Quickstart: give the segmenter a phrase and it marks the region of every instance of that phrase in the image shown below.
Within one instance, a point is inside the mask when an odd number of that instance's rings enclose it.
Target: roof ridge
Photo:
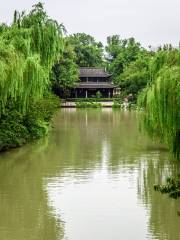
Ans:
[[[80,73],[80,77],[108,77],[112,75],[110,74],[109,74],[108,70],[107,72],[105,68],[89,67],[80,67],[79,69]]]
[[[93,69],[105,69],[105,67],[78,67],[80,68]]]

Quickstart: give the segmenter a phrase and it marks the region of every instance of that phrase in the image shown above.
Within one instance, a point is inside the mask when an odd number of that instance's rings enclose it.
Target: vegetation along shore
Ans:
[[[180,48],[175,48],[171,45],[165,44],[154,51],[150,46],[148,50],[144,48],[133,38],[125,39],[121,39],[119,35],[108,36],[106,45],[105,46],[86,33],[80,33],[68,35],[63,24],[59,24],[56,20],[49,18],[42,3],[38,3],[28,12],[21,12],[15,11],[12,24],[8,25],[4,23],[0,25],[0,74],[1,78],[0,83],[0,151],[21,145],[33,139],[40,138],[47,134],[53,114],[60,105],[60,96],[63,92],[63,96],[68,98],[70,90],[74,88],[79,80],[79,68],[85,67],[98,68],[103,68],[109,72],[113,83],[120,91],[113,96],[114,108],[122,107],[123,102],[127,100],[131,104],[136,104],[139,108],[144,110],[144,116],[142,120],[143,127],[149,134],[158,139],[167,145],[174,158],[179,159],[180,151]],[[89,107],[100,108],[101,104],[96,100],[102,98],[101,94],[96,95],[94,100],[76,102],[76,107]]]

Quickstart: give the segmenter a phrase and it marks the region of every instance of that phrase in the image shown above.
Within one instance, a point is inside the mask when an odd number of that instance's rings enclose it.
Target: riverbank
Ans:
[[[76,108],[78,103],[80,102],[70,101],[65,101],[61,103],[61,107],[64,108]],[[102,107],[112,108],[114,103],[113,101],[97,101],[99,102],[95,101],[97,102],[90,102],[93,103],[100,104],[101,108]]]
[[[61,107],[64,108],[111,108],[128,109],[137,109],[137,105],[133,103],[121,102],[120,102],[116,100],[111,100],[105,101],[100,100],[82,101],[72,101],[68,100],[68,101],[65,100],[61,102]]]

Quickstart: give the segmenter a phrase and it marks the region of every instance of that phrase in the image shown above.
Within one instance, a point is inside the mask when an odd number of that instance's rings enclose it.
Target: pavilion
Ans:
[[[112,98],[113,96],[114,91],[115,87],[113,83],[112,82],[111,77],[112,75],[107,72],[104,68],[81,67],[79,70],[80,74],[80,78],[78,83],[71,92],[71,97],[76,98],[91,98],[97,96],[97,93],[100,93],[101,97],[104,98]]]

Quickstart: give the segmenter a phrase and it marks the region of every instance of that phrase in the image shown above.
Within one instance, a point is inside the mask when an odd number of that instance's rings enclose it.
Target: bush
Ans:
[[[1,151],[20,146],[33,139],[38,139],[44,136],[48,133],[50,122],[56,110],[60,105],[58,97],[51,96],[46,96],[44,100],[42,100],[37,103],[32,103],[25,114],[20,113],[22,112],[17,111],[15,106],[9,106],[6,110],[5,114],[2,115],[0,121],[0,151]]]
[[[102,107],[101,103],[93,102],[76,102],[76,107],[79,108],[101,108]]]
[[[12,111],[9,110],[8,112],[1,117],[0,124],[0,151],[7,150],[7,149],[15,147],[20,146],[26,142],[29,137],[29,133],[27,128],[23,125],[23,119],[22,115],[18,112],[14,110]]]
[[[113,102],[113,106],[111,107],[116,108],[122,108],[123,101],[120,99],[114,99]]]
[[[116,102],[114,102],[112,106],[112,108],[122,108],[122,105]]]
[[[46,98],[42,100],[37,104],[31,104],[31,106],[29,108],[27,113],[24,118],[24,124],[28,130],[30,135],[32,139],[37,139],[42,137],[48,133],[49,125],[54,113],[59,106],[60,106],[59,99],[60,98],[53,96],[55,95],[46,96]]]
[[[154,185],[154,189],[155,191],[159,191],[164,194],[164,193],[169,194],[169,197],[176,199],[180,197],[180,177],[179,174],[177,179],[172,179],[174,178],[168,177],[166,180],[166,184],[164,185]]]
[[[130,110],[132,110],[135,109],[133,110],[137,109],[137,105],[131,102],[130,101],[126,107],[125,106],[122,100],[120,99],[117,100],[117,99],[112,102],[114,102],[112,107],[115,108],[122,108],[122,109],[126,108]]]

